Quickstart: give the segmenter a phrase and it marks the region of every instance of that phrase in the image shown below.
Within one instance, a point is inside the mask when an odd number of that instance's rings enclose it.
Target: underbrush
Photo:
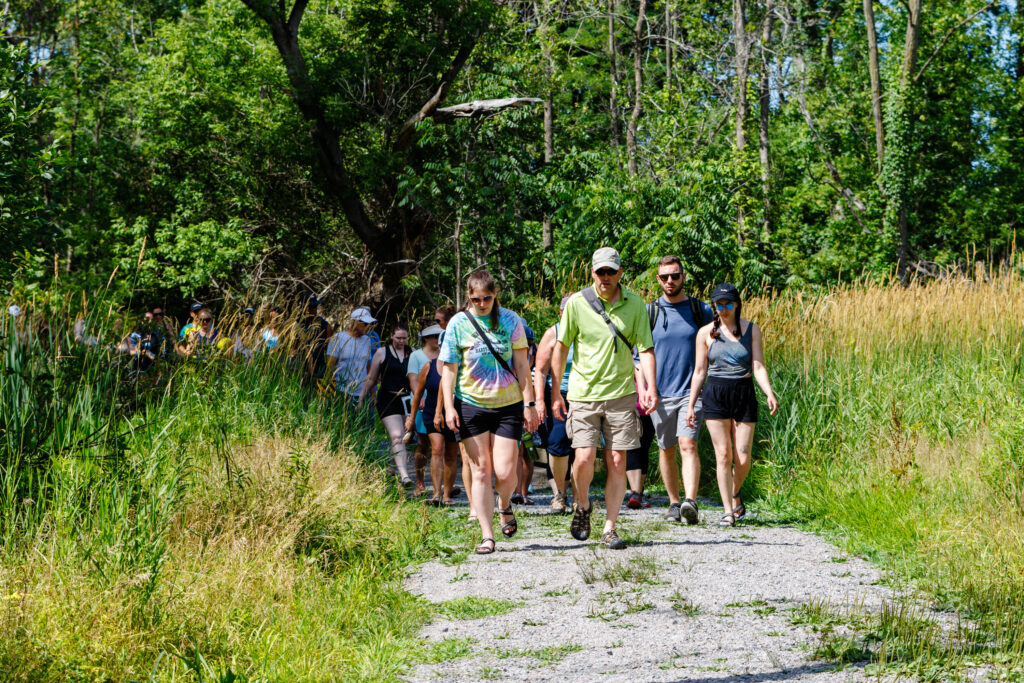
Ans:
[[[430,606],[401,589],[406,565],[447,552],[465,536],[449,517],[409,503],[376,461],[379,438],[331,397],[305,385],[278,360],[267,357],[245,364],[222,359],[174,368],[157,385],[127,381],[115,355],[56,339],[16,339],[8,329],[0,378],[3,458],[0,485],[0,678],[16,681],[392,680],[417,656],[416,630],[432,616]]]
[[[988,665],[1004,672],[1024,672],[1024,440],[1021,327],[1024,316],[1024,285],[1016,275],[992,273],[984,281],[939,281],[907,287],[857,286],[814,297],[787,295],[773,301],[754,301],[750,317],[764,325],[771,373],[781,407],[779,415],[761,420],[751,484],[766,510],[805,521],[851,551],[877,561],[910,596],[907,605],[888,608],[901,615],[923,596],[934,611],[956,610],[966,625],[953,634],[923,629],[911,647],[906,644],[912,628],[886,628],[903,620],[876,615],[867,649],[863,640],[850,640],[851,649],[888,668],[928,679],[970,665]]]

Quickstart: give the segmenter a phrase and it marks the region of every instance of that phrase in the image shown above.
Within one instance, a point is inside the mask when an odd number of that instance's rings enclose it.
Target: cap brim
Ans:
[[[596,271],[603,268],[611,268],[617,271],[621,269],[621,265],[610,261],[602,261],[594,264],[592,269]]]

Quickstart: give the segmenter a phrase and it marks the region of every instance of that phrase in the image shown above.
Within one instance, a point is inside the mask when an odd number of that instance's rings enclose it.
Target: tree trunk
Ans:
[[[873,11],[873,0],[863,0],[864,13],[867,33],[869,57],[869,71],[872,105],[872,113],[875,133],[877,166],[877,172],[881,172],[884,156],[884,128],[882,110],[882,95],[879,64],[879,54],[875,21]]]
[[[553,108],[552,95],[549,96],[544,103],[544,139],[545,143],[544,152],[544,159],[546,167],[553,161],[554,151]],[[553,251],[554,241],[552,220],[550,214],[545,214],[543,219],[542,238],[542,246],[545,251]]]
[[[665,0],[665,24],[664,28],[665,38],[664,44],[665,48],[665,88],[670,88],[672,79],[672,58],[673,46],[672,42],[673,36],[673,23],[672,6],[670,0]]]
[[[771,41],[774,10],[774,0],[766,0],[764,22],[761,39],[761,65],[758,97],[759,115],[759,136],[763,206],[763,235],[765,239],[772,233],[770,190],[770,177],[771,165],[769,127],[770,119],[770,95],[769,55],[768,48]]]
[[[642,46],[645,41],[644,26],[646,19],[646,0],[640,0],[637,19],[634,30],[633,41],[633,69],[634,73],[633,104],[626,135],[628,160],[628,170],[630,177],[636,177],[638,170],[637,132],[639,119],[642,113],[642,95],[643,77]]]
[[[745,26],[745,0],[734,0],[734,14],[733,18],[735,38],[735,52],[736,86],[735,95],[736,101],[735,124],[737,159],[741,159],[746,146],[745,122],[747,118],[749,105],[747,99],[748,61],[748,47]],[[737,211],[737,225],[741,241],[743,239],[745,228],[745,215],[741,204]]]
[[[615,0],[607,0],[607,15],[610,86],[609,104],[611,123],[611,134],[613,150],[615,154],[617,166],[621,172],[621,161],[619,154],[621,143],[618,114],[617,91],[618,76],[617,71],[617,46],[615,36]]]
[[[1016,4],[1018,17],[1019,34],[1017,51],[1016,78],[1019,81],[1024,81],[1024,1],[1017,0]]]

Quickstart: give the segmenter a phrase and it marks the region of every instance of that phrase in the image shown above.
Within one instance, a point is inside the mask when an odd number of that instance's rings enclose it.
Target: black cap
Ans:
[[[714,289],[711,297],[711,301],[714,302],[721,300],[730,300],[736,302],[740,302],[741,300],[740,294],[736,287],[729,283],[722,283],[717,285]]]
[[[194,313],[199,311],[200,310],[204,307],[202,303],[198,302],[193,302],[190,307],[190,311]]]
[[[304,305],[311,306],[319,306],[319,301],[314,293],[310,292],[304,292],[299,295],[299,302]]]
[[[255,314],[255,309],[251,307],[247,307],[243,309],[243,313],[251,316]]]

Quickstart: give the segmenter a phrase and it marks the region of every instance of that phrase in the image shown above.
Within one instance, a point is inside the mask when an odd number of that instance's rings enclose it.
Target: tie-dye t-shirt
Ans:
[[[506,407],[522,400],[521,390],[516,379],[503,369],[478,334],[468,318],[469,313],[463,311],[456,314],[450,321],[445,333],[439,356],[440,363],[459,363],[455,392],[456,398],[475,406],[490,408]],[[490,331],[490,316],[475,318],[488,336],[496,352],[514,369],[512,358],[514,350],[527,349],[527,341],[521,319],[516,313],[504,308],[499,308],[498,328]]]

